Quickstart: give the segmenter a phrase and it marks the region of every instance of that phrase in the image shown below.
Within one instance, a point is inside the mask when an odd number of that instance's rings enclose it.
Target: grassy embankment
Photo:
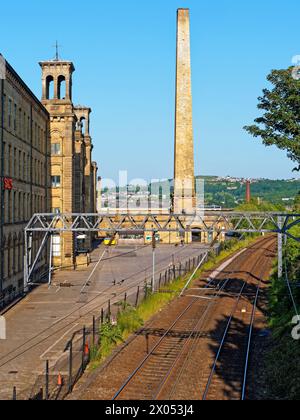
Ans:
[[[292,338],[292,331],[295,326],[291,322],[295,316],[295,311],[285,278],[279,280],[277,269],[274,267],[271,286],[269,294],[269,324],[272,332],[271,343],[266,353],[264,378],[266,398],[269,399],[292,400],[300,400],[300,366],[299,362],[300,356],[300,341]],[[300,313],[300,289],[298,286],[300,279],[300,244],[292,239],[288,239],[285,256],[287,267],[288,276],[297,307],[298,313]],[[295,227],[294,232],[300,234],[300,227]],[[298,331],[300,334],[300,327]]]
[[[192,273],[189,273],[184,276],[176,280],[167,286],[162,288],[160,292],[153,294],[148,290],[147,296],[137,308],[120,303],[120,310],[117,319],[117,325],[112,325],[108,320],[100,329],[100,339],[96,348],[92,349],[91,354],[91,358],[90,369],[95,369],[108,357],[117,346],[123,342],[133,333],[143,326],[149,319],[160,311],[168,304],[178,296],[188,280]],[[257,239],[254,237],[250,237],[242,241],[234,240],[223,244],[220,254],[217,256],[212,253],[210,254],[208,262],[203,265],[197,272],[194,278],[198,277],[205,272],[214,269],[226,259],[242,249],[252,244]]]

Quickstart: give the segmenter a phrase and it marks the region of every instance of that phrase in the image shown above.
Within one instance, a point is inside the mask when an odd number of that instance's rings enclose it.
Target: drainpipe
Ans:
[[[1,184],[1,196],[0,200],[1,206],[1,210],[0,233],[0,293],[4,292],[3,291],[4,264],[4,245],[3,240],[4,218],[4,184],[3,180],[4,176],[4,158],[5,160],[4,153],[4,79],[1,79],[1,129],[0,133],[1,151],[1,172],[0,176]]]

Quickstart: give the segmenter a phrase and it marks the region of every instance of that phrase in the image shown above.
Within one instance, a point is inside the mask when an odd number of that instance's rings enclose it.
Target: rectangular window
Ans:
[[[6,99],[6,94],[3,94],[3,101],[4,117],[4,126],[6,126],[7,125],[6,118],[7,111],[6,106],[7,108]]]
[[[28,117],[27,126],[27,139],[29,143],[30,140],[30,132],[31,128],[30,117]]]
[[[13,100],[9,99],[8,108],[8,125],[9,129],[11,127],[12,113],[12,101]]]
[[[14,153],[13,151],[14,156],[13,165],[13,171],[12,171],[15,178],[17,178],[17,150],[18,149],[14,148]]]
[[[14,131],[17,131],[17,106],[18,105],[14,104]]]
[[[59,188],[61,185],[61,177],[59,176],[52,176],[51,178],[51,182],[52,188]]]
[[[23,152],[23,172],[22,177],[23,175],[23,180],[26,181],[26,154],[27,153]]]
[[[58,207],[59,208],[55,207],[57,208],[52,208],[52,214],[60,214],[60,208]]]
[[[51,144],[51,155],[60,155],[61,153],[61,147],[60,143],[53,143],[55,144]]]
[[[23,120],[23,137],[25,141],[26,139],[26,114],[24,111]]]
[[[53,251],[52,253],[53,257],[60,257],[61,255],[61,243],[60,236],[58,235],[53,235],[52,238],[52,247]]]
[[[19,108],[18,124],[19,135],[22,136],[22,110],[23,109]]]
[[[23,152],[19,151],[19,156],[18,175],[20,179],[22,177],[23,169],[24,161],[22,161],[22,153]]]

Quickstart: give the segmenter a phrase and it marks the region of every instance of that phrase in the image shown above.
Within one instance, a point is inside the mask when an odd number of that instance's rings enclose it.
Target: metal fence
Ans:
[[[41,400],[60,400],[64,399],[72,392],[74,387],[85,371],[90,361],[92,352],[99,350],[101,337],[100,336],[101,326],[105,323],[109,322],[115,325],[117,324],[118,314],[122,306],[130,305],[136,307],[141,304],[151,291],[150,283],[152,279],[152,275],[150,279],[146,279],[134,288],[124,293],[124,297],[117,302],[108,301],[106,307],[99,310],[98,314],[91,317],[90,325],[85,326],[75,333],[71,339],[66,343],[65,350],[62,357],[53,365],[48,361],[45,362],[44,372],[38,376],[29,394],[19,393],[16,387],[12,390],[12,399]],[[202,251],[202,253],[198,256],[170,266],[161,272],[156,274],[155,283],[155,291],[167,291],[166,287],[177,279],[186,275],[194,270],[200,263],[206,251]],[[219,251],[217,247],[212,251],[217,255]],[[210,257],[208,255],[204,262]]]

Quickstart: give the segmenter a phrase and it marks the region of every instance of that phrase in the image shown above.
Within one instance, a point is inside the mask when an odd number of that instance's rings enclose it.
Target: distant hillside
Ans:
[[[246,180],[228,177],[227,178],[211,177],[199,177],[205,180],[205,201],[207,205],[217,205],[232,208],[244,202],[246,193]],[[279,204],[287,206],[292,205],[295,197],[300,191],[300,179],[284,180],[253,179],[251,182],[251,196],[259,201],[268,201],[274,204]]]
[[[199,176],[196,178],[204,180],[205,202],[205,206],[220,206],[224,208],[234,208],[245,202],[246,190],[246,179],[230,177],[204,176]],[[251,179],[251,197],[259,202],[267,201],[275,205],[281,205],[287,207],[292,205],[296,196],[300,191],[300,179],[282,180],[256,179]],[[160,191],[168,191],[171,184],[171,192],[173,189],[173,180],[165,180],[158,183],[151,184],[147,187],[130,186],[117,189],[117,194],[121,196],[127,191],[137,193],[142,197],[148,197],[151,191],[153,195],[165,194]],[[101,192],[111,191],[111,189],[106,189]]]

